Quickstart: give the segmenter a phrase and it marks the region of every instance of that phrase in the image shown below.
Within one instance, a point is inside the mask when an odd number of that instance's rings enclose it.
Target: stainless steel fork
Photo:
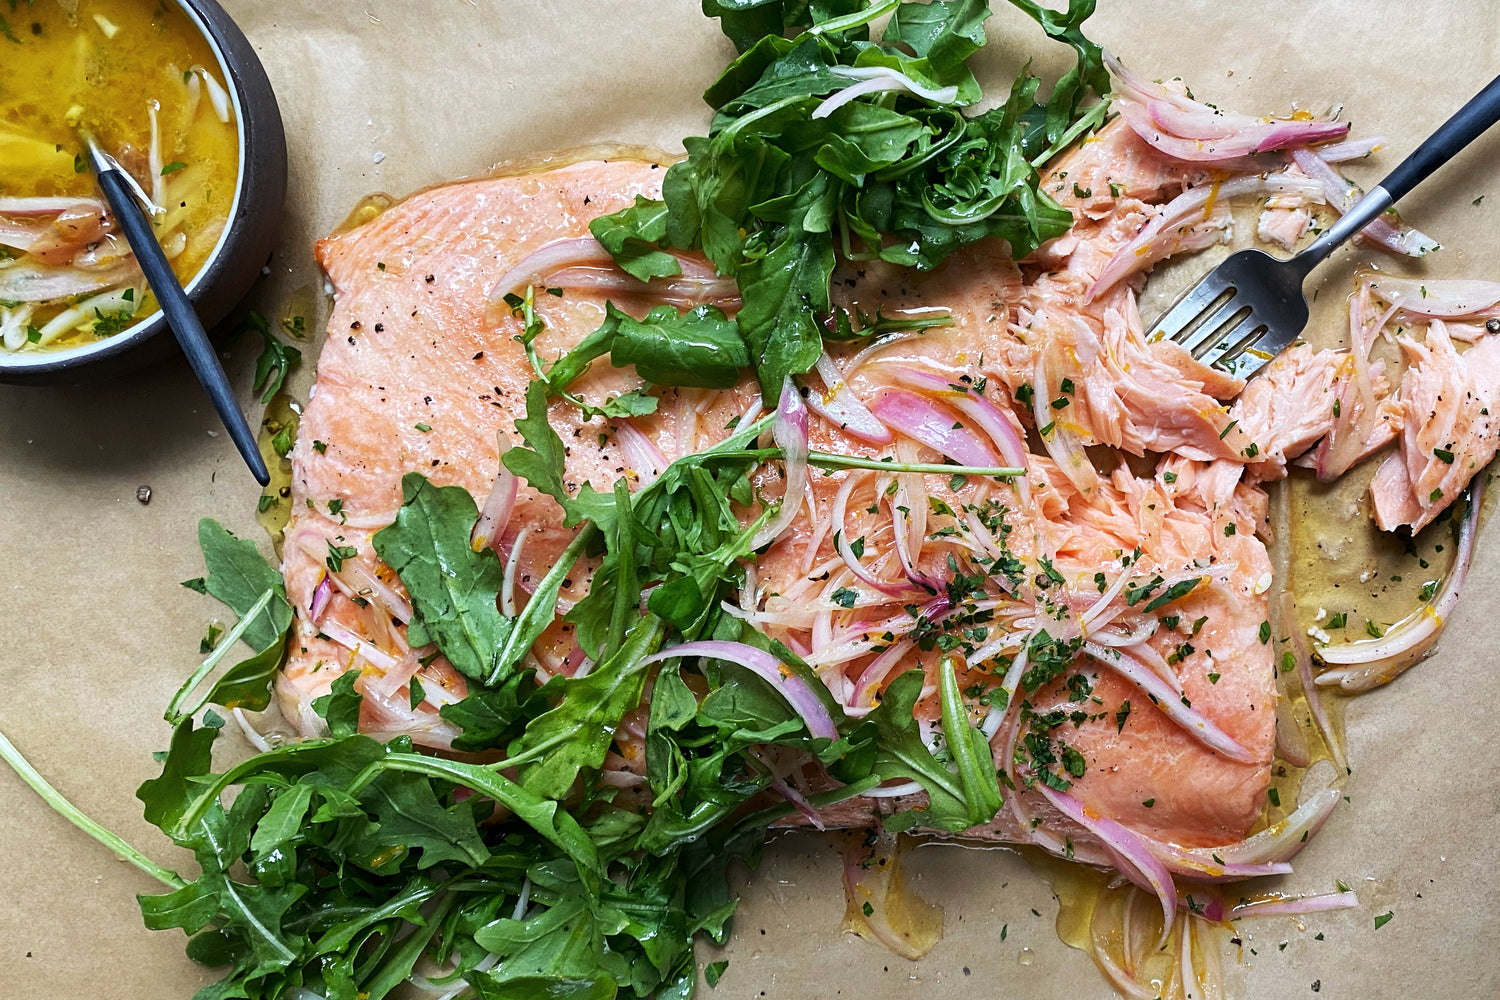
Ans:
[[[1500,77],[1496,78],[1417,148],[1411,155],[1307,248],[1290,259],[1277,259],[1259,250],[1247,249],[1234,253],[1176,300],[1149,330],[1149,340],[1168,338],[1185,346],[1197,359],[1240,377],[1251,376],[1296,340],[1308,321],[1309,311],[1301,286],[1312,269],[1500,119]]]

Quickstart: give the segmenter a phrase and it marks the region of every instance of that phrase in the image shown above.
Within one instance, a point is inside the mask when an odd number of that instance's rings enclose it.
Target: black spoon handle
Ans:
[[[188,299],[159,244],[143,210],[136,201],[126,181],[116,169],[100,171],[97,179],[156,298],[194,373],[206,392],[231,439],[258,482],[263,486],[269,483],[269,473],[257,446],[254,434],[240,409],[222,366],[191,303]]]

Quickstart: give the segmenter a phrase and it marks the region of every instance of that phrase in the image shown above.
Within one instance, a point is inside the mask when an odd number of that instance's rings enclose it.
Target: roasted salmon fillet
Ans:
[[[1487,427],[1489,396],[1473,387],[1492,351],[1458,357],[1436,323],[1425,346],[1404,342],[1415,372],[1396,395],[1379,363],[1301,345],[1278,359],[1248,388],[1169,343],[1148,342],[1134,300],[1140,277],[1108,278],[1154,216],[1203,177],[1165,159],[1117,121],[1055,164],[1045,181],[1076,218],[1073,232],[1018,262],[998,240],[967,247],[927,274],[868,263],[837,272],[834,299],[853,315],[942,314],[948,325],[830,349],[799,390],[814,412],[809,443],[821,452],[885,461],[1021,467],[1025,475],[1006,479],[845,469],[812,475],[793,503],[799,514],[750,564],[734,613],[804,658],[850,716],[871,712],[894,677],[917,668],[929,678],[913,710],[925,734],[936,730],[938,663],[956,660],[959,684],[984,695],[969,706],[1011,791],[994,822],[968,834],[1028,842],[1108,865],[1119,860],[1105,839],[1066,816],[1054,789],[1170,853],[1242,842],[1263,812],[1275,744],[1277,653],[1271,639],[1265,484],[1299,461],[1335,475],[1398,435],[1405,415],[1464,396],[1450,422]],[[468,693],[465,679],[432,650],[408,645],[409,604],[397,576],[377,559],[370,538],[397,516],[403,473],[466,489],[482,507],[491,495],[534,374],[517,312],[496,303],[496,284],[543,250],[587,237],[589,220],[658,193],[664,169],[649,158],[579,154],[534,170],[445,184],[413,195],[367,223],[318,243],[336,301],[296,445],[283,571],[298,616],[293,650],[276,688],[285,715],[309,736],[323,725],[311,706],[346,670],[360,670],[361,728],[445,749],[459,733],[438,711]],[[711,446],[763,410],[759,386],[749,377],[727,390],[661,388],[655,413],[607,421],[558,399],[548,417],[564,444],[567,487],[648,483],[668,462]],[[489,539],[508,569],[502,601],[511,613],[573,538],[556,501],[521,483],[510,516]],[[633,280],[567,282],[551,293],[536,296],[538,354],[556,358],[599,325],[608,302],[639,317],[661,291]],[[1414,498],[1447,470],[1431,466],[1431,423],[1406,425],[1403,452],[1380,468],[1374,498],[1382,523],[1424,524],[1443,505]],[[858,827],[896,809],[922,808],[921,789],[890,786],[831,807],[817,822]],[[559,617],[526,659],[539,679],[588,670],[584,649]],[[613,782],[642,785],[642,708],[614,733]],[[573,388],[587,399],[651,389],[631,369],[596,363]],[[560,592],[558,615],[588,592],[587,559]],[[829,780],[817,767],[784,766],[792,786],[815,790]],[[754,486],[767,503],[787,491],[781,473],[762,471]],[[696,286],[731,312],[739,303],[708,279]],[[1480,445],[1464,454],[1466,470],[1493,454]],[[1266,210],[1295,214],[1306,206],[1283,200]]]

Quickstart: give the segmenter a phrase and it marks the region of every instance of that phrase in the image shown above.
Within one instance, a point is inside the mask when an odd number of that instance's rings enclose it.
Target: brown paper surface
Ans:
[[[193,664],[211,603],[177,585],[201,572],[193,524],[206,514],[253,538],[256,490],[184,365],[174,363],[122,383],[83,388],[0,388],[0,728],[86,812],[171,866],[191,863],[142,820],[133,789],[157,770],[149,755],[169,739],[160,711]],[[224,0],[262,56],[280,98],[291,151],[291,188],[281,249],[253,300],[272,317],[298,287],[319,286],[309,248],[370,191],[405,193],[529,152],[611,139],[680,149],[679,137],[703,130],[708,114],[697,96],[731,52],[693,0],[359,0]],[[1246,952],[1225,957],[1233,995],[1243,998],[1428,996],[1464,999],[1500,996],[1495,890],[1500,862],[1500,691],[1493,679],[1500,634],[1500,541],[1491,527],[1437,657],[1349,709],[1350,799],[1297,861],[1287,891],[1329,891],[1340,877],[1359,891],[1362,907],[1346,913],[1243,923]],[[1149,76],[1183,75],[1201,99],[1248,112],[1344,106],[1359,135],[1389,135],[1388,152],[1348,171],[1368,186],[1495,72],[1500,28],[1489,3],[1398,0],[1103,0],[1089,33]],[[1052,893],[1013,853],[935,846],[918,850],[912,864],[922,894],[946,907],[947,937],[915,964],[839,931],[844,903],[832,842],[799,834],[780,838],[748,880],[724,979],[713,994],[732,998],[891,997],[1081,998],[1113,995],[1086,957],[1058,943]],[[181,933],[144,931],[133,896],[157,887],[66,823],[0,768],[0,999],[185,998],[214,976],[183,957]],[[1482,140],[1401,206],[1406,218],[1447,245],[1425,274],[1500,278],[1500,133]],[[1007,9],[992,19],[981,79],[1000,93],[1031,50],[1038,70],[1054,77],[1065,55]],[[1323,323],[1339,323],[1326,307],[1348,287],[1349,252],[1327,268]],[[255,350],[248,342],[229,351],[228,366],[247,403]],[[1395,918],[1377,932],[1372,917],[1390,910]],[[138,486],[152,487],[149,506],[136,501]],[[293,386],[304,397],[311,363]]]

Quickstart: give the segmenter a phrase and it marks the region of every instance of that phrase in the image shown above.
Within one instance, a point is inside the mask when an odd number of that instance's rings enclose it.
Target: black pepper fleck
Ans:
[[[374,328],[375,332],[379,333],[384,331],[384,327],[383,323],[377,323]]]

